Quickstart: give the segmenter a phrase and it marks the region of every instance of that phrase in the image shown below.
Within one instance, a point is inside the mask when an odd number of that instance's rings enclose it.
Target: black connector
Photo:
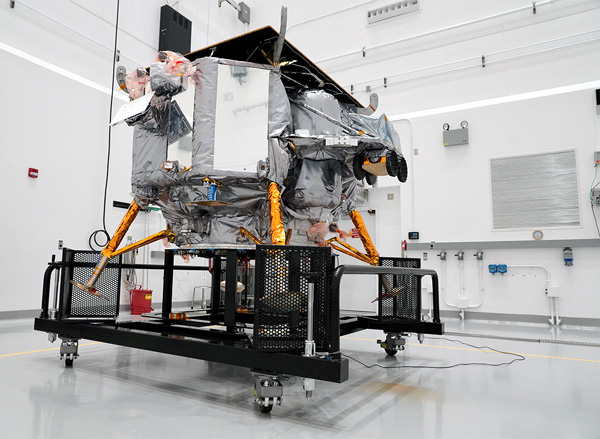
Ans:
[[[113,207],[119,208],[128,209],[130,205],[130,203],[127,203],[119,201],[113,200]]]

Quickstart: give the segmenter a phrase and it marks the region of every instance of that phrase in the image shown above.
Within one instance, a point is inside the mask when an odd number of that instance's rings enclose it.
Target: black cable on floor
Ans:
[[[109,112],[108,144],[107,149],[106,174],[104,189],[103,203],[102,224],[103,228],[95,231],[90,235],[88,242],[89,245],[92,250],[99,250],[93,247],[92,242],[101,249],[108,244],[110,237],[106,227],[106,211],[107,191],[109,179],[110,162],[111,148],[112,128],[110,124],[112,120],[116,66],[119,16],[120,0],[117,1],[115,29],[112,73],[111,90]],[[104,235],[106,242],[102,244],[98,242],[98,235],[100,234]]]
[[[600,343],[582,342],[563,340],[543,339],[531,338],[515,337],[496,335],[468,333],[457,332],[444,332],[447,335],[462,337],[483,338],[487,339],[500,340],[524,342],[535,343],[543,343],[575,346],[596,347],[600,347]]]
[[[342,355],[358,363],[367,368],[378,367],[384,369],[399,369],[404,368],[409,369],[448,369],[463,366],[489,366],[494,367],[503,366],[507,366],[520,361],[524,361],[525,357],[519,354],[510,352],[500,351],[487,346],[476,346],[457,340],[440,337],[425,337],[431,339],[444,340],[465,345],[477,349],[484,349],[503,354],[514,356],[515,358],[509,362],[495,363],[472,362],[466,363],[460,363],[444,366],[409,365],[404,365],[386,366],[379,364],[374,364],[368,365],[342,352]]]

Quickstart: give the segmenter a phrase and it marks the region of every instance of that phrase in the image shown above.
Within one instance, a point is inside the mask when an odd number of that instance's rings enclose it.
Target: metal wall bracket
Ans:
[[[533,2],[532,5],[532,13],[535,15],[537,13],[536,2]]]
[[[486,62],[485,55],[482,55],[481,59],[482,67],[483,69],[486,66]]]
[[[245,24],[249,24],[250,22],[250,7],[246,4],[244,2],[240,2],[239,4],[240,8],[238,11],[238,18],[241,22]]]
[[[250,24],[250,10],[249,6],[242,2],[238,4],[235,0],[219,0],[218,5],[221,8],[222,2],[226,2],[232,6],[238,13],[238,18],[242,23],[246,24]]]
[[[384,88],[387,88],[387,78],[385,77],[383,78]]]

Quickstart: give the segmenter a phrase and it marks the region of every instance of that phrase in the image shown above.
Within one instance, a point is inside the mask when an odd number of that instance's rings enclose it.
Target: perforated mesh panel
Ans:
[[[379,277],[379,317],[380,321],[385,322],[405,320],[413,320],[420,321],[421,309],[421,277],[414,275],[383,275]],[[385,267],[420,268],[420,259],[406,258],[388,258],[380,257],[379,261],[379,265]]]
[[[307,302],[309,277],[314,280],[314,312],[313,337],[318,351],[327,351],[330,345],[329,330],[331,320],[330,301],[330,291],[331,275],[333,267],[330,247],[315,247],[258,245],[256,255],[255,317],[254,334],[254,349],[259,351],[274,352],[298,352],[303,351],[307,333]]]
[[[110,261],[99,278],[95,288],[100,293],[106,297],[108,301],[88,293],[70,284],[71,279],[85,285],[92,274],[92,270],[101,256],[99,252],[87,251],[77,251],[65,249],[63,256],[63,264],[61,307],[61,318],[65,319],[72,318],[114,318],[118,317],[120,285],[120,273],[119,266],[120,256]]]

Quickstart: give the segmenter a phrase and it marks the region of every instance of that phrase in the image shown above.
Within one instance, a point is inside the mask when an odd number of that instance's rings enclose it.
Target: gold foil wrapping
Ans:
[[[119,250],[113,252],[110,257],[114,257],[127,252],[144,246],[157,241],[166,237],[169,242],[174,242],[176,235],[169,229],[168,229],[152,235],[141,240],[133,243]]]
[[[268,187],[268,197],[270,205],[270,214],[271,236],[272,244],[277,245],[285,245],[285,232],[282,219],[281,196],[279,188],[277,183],[271,182]]]
[[[130,226],[135,219],[141,208],[135,201],[132,201],[131,205],[123,218],[116,231],[108,243],[104,248],[101,253],[103,255],[112,258],[114,252],[116,251],[127,232]]]
[[[248,238],[256,244],[265,244],[261,241],[254,235],[246,229],[243,227],[239,227],[240,234],[243,236]]]
[[[379,255],[369,235],[363,219],[359,212],[356,210],[354,210],[349,213],[350,218],[351,218],[354,225],[358,232],[366,252],[370,260],[370,265],[378,265],[379,259]]]
[[[371,262],[368,256],[365,255],[353,247],[348,244],[343,242],[339,238],[335,237],[326,241],[326,245],[330,245],[334,249],[341,252],[358,259],[362,261],[370,264]],[[335,242],[339,244],[343,247],[341,247],[332,243]]]
[[[116,231],[101,253],[103,256],[92,271],[92,274],[86,285],[71,281],[76,286],[87,292],[108,300],[106,297],[96,292],[94,287],[98,279],[111,258],[146,245],[164,238],[171,242],[175,241],[176,235],[169,227],[167,229],[117,250],[123,238],[139,212],[142,208],[133,200],[131,204]]]

